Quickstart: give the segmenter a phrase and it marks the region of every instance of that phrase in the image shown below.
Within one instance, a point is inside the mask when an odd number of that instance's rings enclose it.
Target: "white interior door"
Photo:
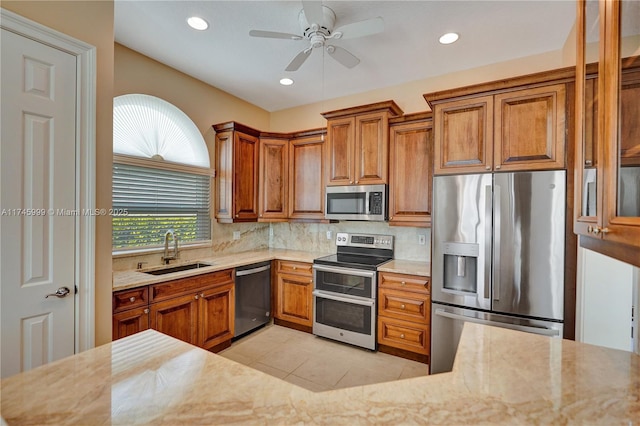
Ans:
[[[76,194],[76,57],[67,53],[2,29],[1,46],[1,167],[0,180],[1,192],[0,253],[1,343],[1,376],[6,377],[73,354],[75,350],[75,311],[76,267],[75,263],[76,225]],[[66,297],[46,296],[66,287],[70,290]]]

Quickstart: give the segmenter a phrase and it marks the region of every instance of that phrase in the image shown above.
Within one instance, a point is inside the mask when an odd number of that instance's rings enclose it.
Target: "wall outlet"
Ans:
[[[332,238],[332,232],[333,231],[330,230],[326,231],[326,236],[327,240],[331,240]]]
[[[421,245],[425,245],[426,243],[426,235],[424,234],[418,234],[418,244]]]
[[[241,236],[241,235],[240,231],[233,231],[233,240],[239,240]]]

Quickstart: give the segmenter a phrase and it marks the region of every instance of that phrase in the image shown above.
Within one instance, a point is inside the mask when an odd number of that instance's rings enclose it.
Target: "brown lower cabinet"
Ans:
[[[381,272],[379,276],[378,289],[378,328],[377,339],[380,350],[408,358],[428,363],[430,352],[430,281],[427,277]]]
[[[113,336],[114,340],[151,328],[171,336],[206,349],[211,349],[230,342],[234,332],[235,301],[234,296],[234,269],[228,269],[198,276],[165,282],[114,293]]]
[[[279,323],[282,325],[290,325],[294,324],[302,327],[294,327],[310,332],[313,320],[313,282],[312,265],[308,263],[287,261],[276,261],[275,300],[275,306],[274,319],[284,321]]]

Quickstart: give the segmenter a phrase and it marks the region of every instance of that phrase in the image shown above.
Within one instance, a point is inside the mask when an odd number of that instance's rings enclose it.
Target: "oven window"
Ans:
[[[374,282],[373,278],[353,275],[346,273],[339,273],[316,270],[315,284],[315,288],[321,290],[331,292],[356,296],[367,298],[374,298]]]
[[[327,214],[366,214],[365,210],[366,204],[366,192],[359,192],[357,193],[343,193],[327,194]]]
[[[314,298],[316,302],[315,308],[316,322],[332,327],[367,335],[371,335],[372,331],[372,310],[376,307],[355,304],[327,299],[318,296]]]

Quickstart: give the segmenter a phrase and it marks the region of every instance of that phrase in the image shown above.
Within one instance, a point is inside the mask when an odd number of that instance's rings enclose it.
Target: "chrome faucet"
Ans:
[[[178,259],[179,255],[178,241],[178,237],[173,230],[169,230],[165,233],[164,242],[164,255],[162,258],[163,262],[168,265],[170,260]],[[173,253],[170,257],[169,252],[169,242],[170,238],[172,239],[174,244]]]

